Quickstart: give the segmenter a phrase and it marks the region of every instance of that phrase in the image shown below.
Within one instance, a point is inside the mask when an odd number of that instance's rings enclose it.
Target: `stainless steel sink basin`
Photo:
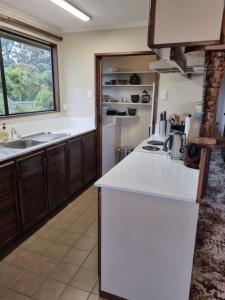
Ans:
[[[70,136],[66,133],[40,133],[42,134],[37,134],[33,136],[30,136],[30,137],[33,141],[44,142],[49,142],[53,141],[63,138]]]
[[[19,149],[24,149],[39,145],[40,144],[44,143],[43,142],[31,140],[32,139],[20,139],[22,140],[18,140],[7,143],[4,145],[6,148]]]
[[[42,144],[58,140],[59,139],[64,138],[70,136],[66,133],[38,133],[40,134],[31,135],[23,138],[19,140],[17,140],[10,142],[4,144],[4,147],[14,149],[25,149]]]

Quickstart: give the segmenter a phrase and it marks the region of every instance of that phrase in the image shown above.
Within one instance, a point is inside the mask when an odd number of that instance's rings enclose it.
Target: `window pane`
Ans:
[[[4,105],[3,92],[2,86],[1,75],[1,71],[0,74],[0,115],[4,115],[5,113]]]
[[[28,44],[22,41],[13,40],[3,37],[1,38],[2,44],[3,59],[6,83],[9,109],[9,114],[14,114],[30,112],[34,112],[54,110],[53,80],[52,73],[51,47],[44,47]]]

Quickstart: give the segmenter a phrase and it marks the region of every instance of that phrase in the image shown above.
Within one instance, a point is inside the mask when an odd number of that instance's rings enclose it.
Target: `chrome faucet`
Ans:
[[[11,140],[14,140],[22,138],[21,137],[21,136],[17,131],[14,124],[13,126],[12,124],[11,131],[11,137],[10,135]]]

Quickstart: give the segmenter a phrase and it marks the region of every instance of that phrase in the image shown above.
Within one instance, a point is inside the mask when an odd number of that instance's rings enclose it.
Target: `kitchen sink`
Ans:
[[[65,133],[39,133],[37,134],[28,136],[23,138],[19,140],[12,141],[4,144],[4,147],[14,149],[25,149],[42,144],[58,140],[59,139],[64,138],[69,136],[69,134]]]
[[[65,133],[54,133],[48,132],[50,133],[42,133],[34,135],[29,137],[32,141],[45,142],[49,142],[54,141],[59,139],[64,138],[69,136],[69,134]]]
[[[44,143],[40,141],[36,141],[29,139],[20,139],[22,140],[18,140],[6,143],[4,146],[7,148],[18,149],[24,149],[39,145],[40,144]]]

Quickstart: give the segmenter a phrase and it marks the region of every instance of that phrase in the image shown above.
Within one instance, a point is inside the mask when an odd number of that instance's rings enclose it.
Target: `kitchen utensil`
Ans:
[[[165,110],[163,113],[163,120],[165,120],[166,122],[167,118],[167,112]]]
[[[184,151],[184,147],[185,139],[186,135],[182,132],[177,131],[173,131],[166,140],[164,144],[164,151],[168,151],[168,157],[172,159],[181,160],[183,157]]]
[[[131,95],[131,102],[136,103],[138,103],[140,98],[140,96],[138,95]]]
[[[137,115],[136,114],[136,112],[137,110],[133,108],[128,108],[128,115],[133,116]]]

